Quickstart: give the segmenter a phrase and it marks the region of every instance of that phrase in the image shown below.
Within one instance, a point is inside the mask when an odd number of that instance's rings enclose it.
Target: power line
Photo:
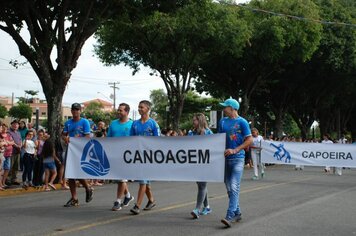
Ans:
[[[219,1],[221,4],[225,4],[235,6],[254,12],[258,12],[272,15],[285,17],[296,20],[310,22],[326,25],[345,26],[352,27],[356,28],[356,24],[350,23],[341,22],[331,21],[322,20],[316,19],[293,15],[287,14],[282,13],[278,12],[256,8],[251,7],[243,4],[237,4],[227,3]]]
[[[114,109],[116,109],[116,89],[118,89],[120,88],[116,86],[121,83],[119,82],[111,82],[107,83],[109,84],[112,89],[113,87],[114,92],[113,95],[113,99]]]

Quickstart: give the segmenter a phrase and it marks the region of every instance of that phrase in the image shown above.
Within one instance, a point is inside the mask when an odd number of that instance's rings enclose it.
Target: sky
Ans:
[[[133,110],[137,108],[138,102],[144,99],[149,100],[150,91],[156,89],[165,89],[163,81],[159,78],[148,75],[152,71],[148,68],[143,68],[133,76],[131,68],[121,65],[108,67],[103,65],[95,55],[93,51],[96,40],[92,37],[87,40],[82,49],[82,54],[77,62],[77,67],[72,71],[72,75],[63,98],[63,105],[68,106],[76,101],[80,103],[94,99],[99,98],[113,103],[112,95],[113,90],[108,83],[119,82],[118,87],[120,88],[116,92],[116,104],[123,102],[127,103],[131,106]],[[0,96],[12,96],[13,92],[15,97],[21,97],[25,96],[25,90],[32,90],[39,91],[39,99],[45,99],[39,80],[29,64],[22,66],[17,69],[9,64],[10,60],[17,60],[20,62],[26,62],[25,58],[21,56],[17,46],[10,36],[4,32],[0,30],[0,89]],[[246,0],[237,0],[238,4]]]
[[[95,55],[93,51],[96,40],[92,37],[83,45],[82,54],[79,58],[77,66],[72,72],[72,75],[63,98],[63,104],[67,106],[75,102],[81,103],[93,99],[98,98],[114,103],[110,95],[113,94],[113,90],[108,83],[119,82],[118,87],[120,88],[116,92],[116,104],[124,102],[135,108],[140,100],[149,99],[150,91],[154,89],[164,88],[163,82],[160,78],[149,75],[150,68],[142,68],[138,73],[133,76],[130,68],[122,65],[108,67],[103,65]],[[8,61],[16,59],[20,62],[24,62],[27,60],[19,54],[18,48],[10,36],[2,31],[0,31],[0,68],[0,81],[1,85],[0,96],[11,96],[13,92],[15,97],[25,96],[25,90],[32,90],[39,91],[39,98],[45,99],[40,82],[29,63],[17,69],[10,65]]]

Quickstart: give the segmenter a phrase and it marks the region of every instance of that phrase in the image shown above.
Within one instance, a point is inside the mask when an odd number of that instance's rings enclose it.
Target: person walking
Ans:
[[[72,118],[65,122],[62,134],[64,139],[67,144],[70,142],[70,138],[77,137],[85,137],[90,138],[90,127],[89,122],[86,118],[81,118],[80,113],[81,115],[81,105],[78,103],[73,103],[71,107]],[[76,188],[77,188],[75,179],[68,179],[71,194],[71,198],[69,200],[63,207],[70,207],[79,205]],[[86,202],[90,202],[93,198],[93,188],[89,187],[88,182],[84,179],[79,179],[79,181],[83,186],[86,190]]]
[[[130,107],[129,105],[125,103],[120,103],[117,112],[119,118],[113,121],[112,121],[110,125],[107,133],[107,137],[117,137],[130,136],[130,132],[133,121],[128,118],[129,113],[130,111]],[[128,187],[127,180],[119,180],[117,187],[116,201],[115,201],[113,206],[112,209],[113,211],[117,211],[121,210],[123,206],[128,206],[130,202],[134,200],[134,198],[130,193]],[[122,203],[121,199],[124,195],[125,196],[123,201]]]
[[[251,151],[251,155],[253,163],[254,175],[252,178],[252,180],[257,180],[259,179],[258,166],[261,165],[260,167],[261,169],[261,176],[263,179],[264,175],[264,165],[258,161],[261,150],[261,143],[263,140],[263,138],[260,134],[259,136],[259,132],[257,128],[252,128],[252,132],[253,142],[251,146],[250,147]]]
[[[131,128],[130,132],[130,136],[160,136],[160,129],[158,125],[154,119],[150,118],[149,113],[151,108],[151,104],[148,100],[143,100],[139,102],[138,111],[141,116],[140,119],[134,121]],[[151,184],[149,180],[139,180],[139,187],[137,199],[136,203],[130,211],[136,215],[140,213],[140,207],[142,203],[145,194],[147,195],[148,201],[146,206],[143,210],[150,210],[156,206],[156,203],[153,196],[151,189]]]
[[[323,141],[322,139],[321,143],[328,144],[333,144],[333,141],[331,139],[329,134],[324,134],[323,137]],[[325,166],[324,170],[326,173],[330,172],[330,166]]]
[[[242,220],[239,202],[240,185],[243,172],[245,152],[244,149],[250,146],[253,141],[248,122],[242,117],[238,115],[239,103],[234,99],[230,98],[219,104],[224,107],[223,111],[226,116],[220,120],[218,129],[220,133],[226,133],[226,148],[224,152],[225,158],[225,184],[229,199],[228,209],[225,217],[220,221],[227,227],[231,227],[233,220],[238,221]]]
[[[212,211],[209,205],[208,199],[208,195],[207,182],[197,182],[198,189],[196,205],[191,214],[193,218],[198,219],[200,215],[206,215],[211,213]],[[188,136],[201,135],[210,135],[214,133],[208,128],[208,125],[204,114],[200,113],[198,113],[193,116],[193,130],[188,131]],[[203,203],[204,207],[202,208]]]

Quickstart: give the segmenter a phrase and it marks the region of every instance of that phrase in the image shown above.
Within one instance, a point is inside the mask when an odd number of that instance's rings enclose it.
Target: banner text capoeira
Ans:
[[[262,149],[261,158],[262,163],[290,164],[295,165],[323,166],[342,167],[356,167],[356,145],[346,144],[333,144],[313,143],[291,142],[278,142],[262,141],[261,144]]]
[[[142,136],[126,137],[89,139],[85,138],[71,138],[68,149],[66,164],[66,178],[85,179],[120,179],[143,180],[184,181],[193,181],[224,182],[224,166],[225,134],[213,134],[215,135],[174,137],[146,137]]]

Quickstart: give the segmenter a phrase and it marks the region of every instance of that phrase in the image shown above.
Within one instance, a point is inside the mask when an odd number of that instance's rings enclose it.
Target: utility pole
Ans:
[[[113,87],[114,92],[113,95],[114,97],[113,96],[113,101],[114,111],[116,108],[116,89],[120,89],[119,88],[117,85],[120,83],[118,82],[110,82],[107,84],[109,84],[112,89]]]

